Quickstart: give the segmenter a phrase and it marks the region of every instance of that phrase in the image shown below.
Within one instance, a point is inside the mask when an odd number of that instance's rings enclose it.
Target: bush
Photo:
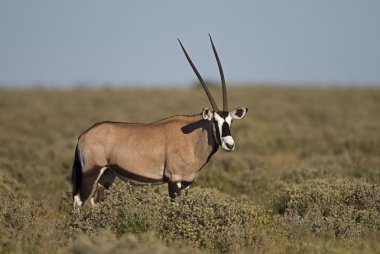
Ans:
[[[164,193],[158,188],[150,187],[129,187],[125,188],[126,184],[121,184],[113,188],[106,201],[99,206],[84,209],[79,213],[72,213],[60,227],[68,229],[67,235],[73,237],[79,233],[95,233],[103,229],[107,229],[119,236],[127,234],[139,234],[153,232],[164,241],[174,241],[181,240],[194,247],[207,248],[224,252],[235,251],[248,246],[253,247],[259,245],[265,228],[270,224],[269,214],[262,208],[246,202],[239,201],[215,190],[199,188],[191,189],[188,195],[179,196],[174,203],[169,200],[165,189]]]
[[[107,192],[105,201],[93,207],[87,204],[82,209],[80,212],[71,211],[70,215],[60,226],[63,228],[68,228],[67,234],[74,236],[78,233],[82,232],[87,233],[92,233],[96,232],[100,229],[108,229],[120,236],[125,233],[141,233],[155,229],[157,214],[163,203],[164,196],[154,191],[154,188],[149,188],[149,186],[141,187],[131,187],[129,184],[117,184],[117,185]]]
[[[346,238],[351,237],[364,237],[370,232],[380,232],[380,188],[374,185],[349,179],[337,179],[335,180],[316,180],[294,185],[289,184],[281,191],[277,195],[273,203],[274,209],[279,214],[283,216],[283,220],[294,224],[303,225],[310,232],[317,235],[323,235]]]
[[[49,241],[54,241],[53,237],[48,234],[52,233],[52,226],[46,220],[49,216],[42,202],[30,201],[14,194],[10,194],[2,197],[0,208],[0,253],[13,253],[17,252],[24,253],[46,253],[46,249],[44,247]],[[54,249],[49,250],[53,251],[59,246],[55,245]]]
[[[178,198],[175,203],[166,203],[162,208],[160,212],[164,217],[160,221],[160,228],[161,234],[172,239],[181,239],[196,247],[207,248],[224,252],[236,251],[244,247],[250,246],[252,248],[259,244],[265,228],[270,224],[270,217],[262,207],[255,206],[251,204],[233,199],[229,196],[222,194],[215,190],[197,188],[192,190],[189,196]]]

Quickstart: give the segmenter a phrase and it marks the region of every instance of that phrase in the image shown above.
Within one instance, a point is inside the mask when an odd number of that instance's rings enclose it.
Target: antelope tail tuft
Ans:
[[[78,146],[77,146],[75,151],[75,155],[73,164],[72,169],[72,196],[74,199],[74,196],[78,194],[82,179],[82,166],[80,158],[80,152]]]

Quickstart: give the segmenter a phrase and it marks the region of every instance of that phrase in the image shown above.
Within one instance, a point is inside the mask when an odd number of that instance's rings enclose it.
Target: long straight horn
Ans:
[[[212,46],[213,51],[217,62],[220,74],[222,86],[223,98],[223,111],[228,111],[228,107],[227,96],[226,86],[225,81],[224,74],[220,60],[217,52],[213,42],[210,33],[209,35]]]
[[[212,106],[214,112],[218,112],[219,110],[216,103],[211,94],[208,88],[203,79],[198,71],[187,53],[180,40],[180,39],[177,38],[184,53],[188,61],[192,68],[199,80],[206,93],[207,96]]]

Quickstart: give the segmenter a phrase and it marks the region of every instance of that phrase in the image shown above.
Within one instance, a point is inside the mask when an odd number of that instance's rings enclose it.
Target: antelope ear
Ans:
[[[213,115],[209,108],[205,107],[206,108],[203,108],[202,112],[202,116],[204,120],[209,120],[209,121],[211,120]]]
[[[248,111],[248,109],[244,107],[239,107],[235,109],[235,110],[230,113],[233,119],[240,119],[244,118],[246,114]]]

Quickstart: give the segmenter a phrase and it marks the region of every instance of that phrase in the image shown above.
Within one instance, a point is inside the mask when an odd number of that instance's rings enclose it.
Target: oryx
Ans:
[[[104,200],[104,191],[109,188],[117,176],[134,184],[159,184],[168,183],[168,191],[172,201],[184,189],[186,189],[193,183],[201,169],[205,165],[220,146],[227,151],[235,150],[235,144],[231,134],[231,126],[233,119],[242,119],[247,113],[247,108],[239,107],[228,113],[226,86],[222,67],[216,50],[210,35],[211,44],[217,62],[221,78],[223,97],[223,111],[219,110],[208,88],[179,39],[180,45],[187,59],[200,82],[212,106],[212,111],[207,107],[203,109],[201,114],[191,115],[172,116],[153,123],[143,124],[135,124],[120,122],[101,122],[94,125],[79,136],[72,170],[72,193],[74,201],[74,207],[80,207],[88,198],[96,183],[96,190],[91,200],[93,204]]]

